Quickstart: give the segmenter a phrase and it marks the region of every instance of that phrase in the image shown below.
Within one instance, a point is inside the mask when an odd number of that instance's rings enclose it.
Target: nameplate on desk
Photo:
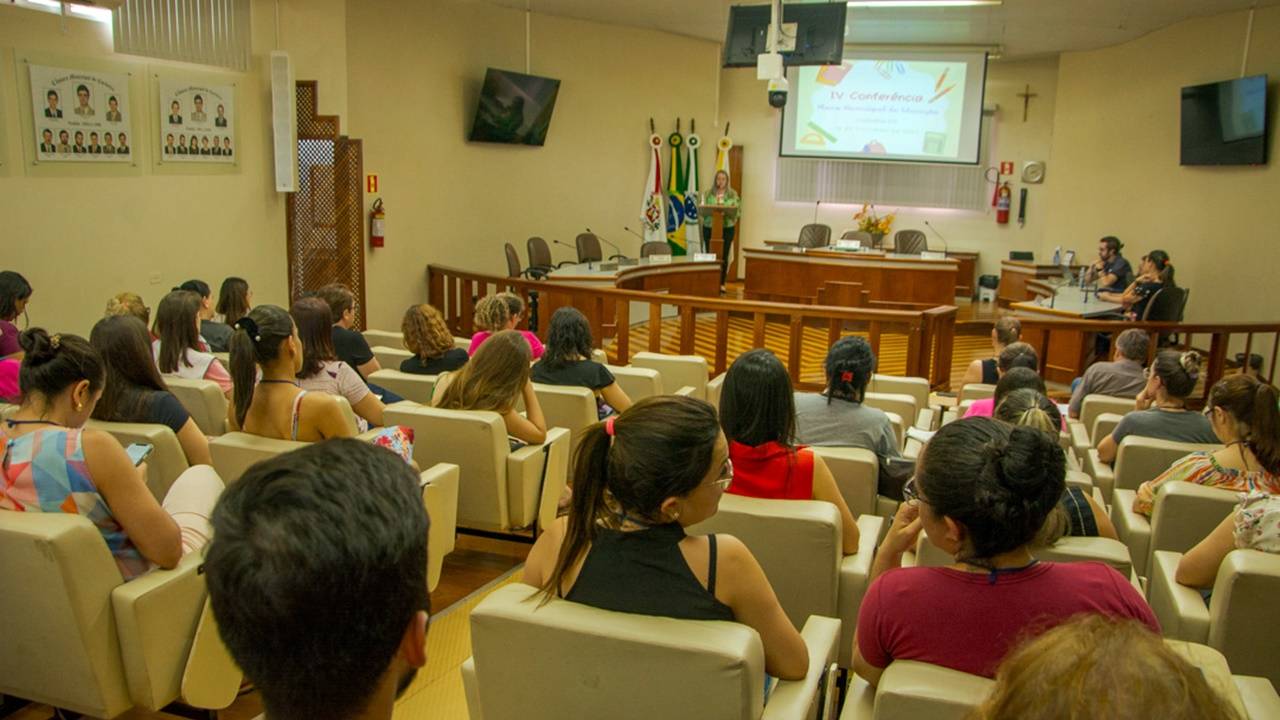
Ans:
[[[948,258],[946,252],[932,251],[923,251],[921,254],[921,258],[925,260],[944,260]]]
[[[859,250],[861,247],[861,242],[858,240],[850,240],[840,239],[835,242],[835,248],[843,250]]]
[[[672,254],[661,254],[659,255],[652,255],[648,256],[649,264],[668,264],[672,262]]]
[[[693,262],[713,262],[718,260],[716,253],[694,253],[693,258]]]
[[[616,262],[601,262],[597,264],[600,271],[610,271],[617,270],[620,265]]]
[[[622,267],[638,266],[640,261],[636,259],[626,258],[617,258],[617,266]]]

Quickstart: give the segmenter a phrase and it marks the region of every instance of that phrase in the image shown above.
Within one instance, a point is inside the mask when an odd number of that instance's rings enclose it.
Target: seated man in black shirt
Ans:
[[[354,324],[354,293],[344,285],[335,283],[321,288],[314,294],[329,305],[333,322],[332,337],[335,352],[339,359],[354,368],[374,393],[380,397],[384,405],[402,401],[402,397],[368,382],[368,376],[382,368],[362,334],[352,328]]]
[[[1089,267],[1086,273],[1085,282],[1095,282],[1099,293],[1123,293],[1131,281],[1133,273],[1129,261],[1120,254],[1124,244],[1115,236],[1106,236],[1099,240],[1099,260]]]

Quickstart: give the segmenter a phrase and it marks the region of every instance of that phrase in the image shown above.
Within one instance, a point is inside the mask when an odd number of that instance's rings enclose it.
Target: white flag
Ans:
[[[651,134],[650,141],[651,162],[641,207],[641,218],[645,242],[666,242],[666,197],[661,181],[660,153],[662,145],[662,138],[656,134]]]
[[[700,144],[700,136],[691,133],[686,140],[688,148],[688,170],[687,185],[684,196],[684,202],[686,245],[689,254],[703,251],[700,219],[698,207],[701,201],[699,190],[699,170],[697,158]]]

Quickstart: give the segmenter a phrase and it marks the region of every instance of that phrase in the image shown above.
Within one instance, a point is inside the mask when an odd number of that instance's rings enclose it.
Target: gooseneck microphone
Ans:
[[[551,241],[554,244],[566,247],[571,249],[574,253],[575,261],[577,261],[577,248],[564,242],[558,240],[553,238]],[[591,267],[591,262],[589,259],[587,263],[589,270]]]
[[[627,226],[624,226],[624,230],[638,238],[642,243],[646,241],[643,235],[635,231]]]
[[[590,227],[585,228],[586,232],[594,235],[602,242],[614,249],[616,254],[609,259],[628,259],[625,255],[621,253],[621,249],[617,245],[613,243],[591,230]]]
[[[943,244],[944,248],[944,254],[948,254],[948,246],[944,236],[928,221],[924,219],[923,223],[937,235]]]

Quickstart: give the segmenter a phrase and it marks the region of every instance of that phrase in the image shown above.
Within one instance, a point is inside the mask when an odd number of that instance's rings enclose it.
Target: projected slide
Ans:
[[[986,57],[980,56],[851,58],[838,66],[794,68],[790,74],[791,92],[786,110],[781,151],[785,155],[956,163],[977,163]]]

